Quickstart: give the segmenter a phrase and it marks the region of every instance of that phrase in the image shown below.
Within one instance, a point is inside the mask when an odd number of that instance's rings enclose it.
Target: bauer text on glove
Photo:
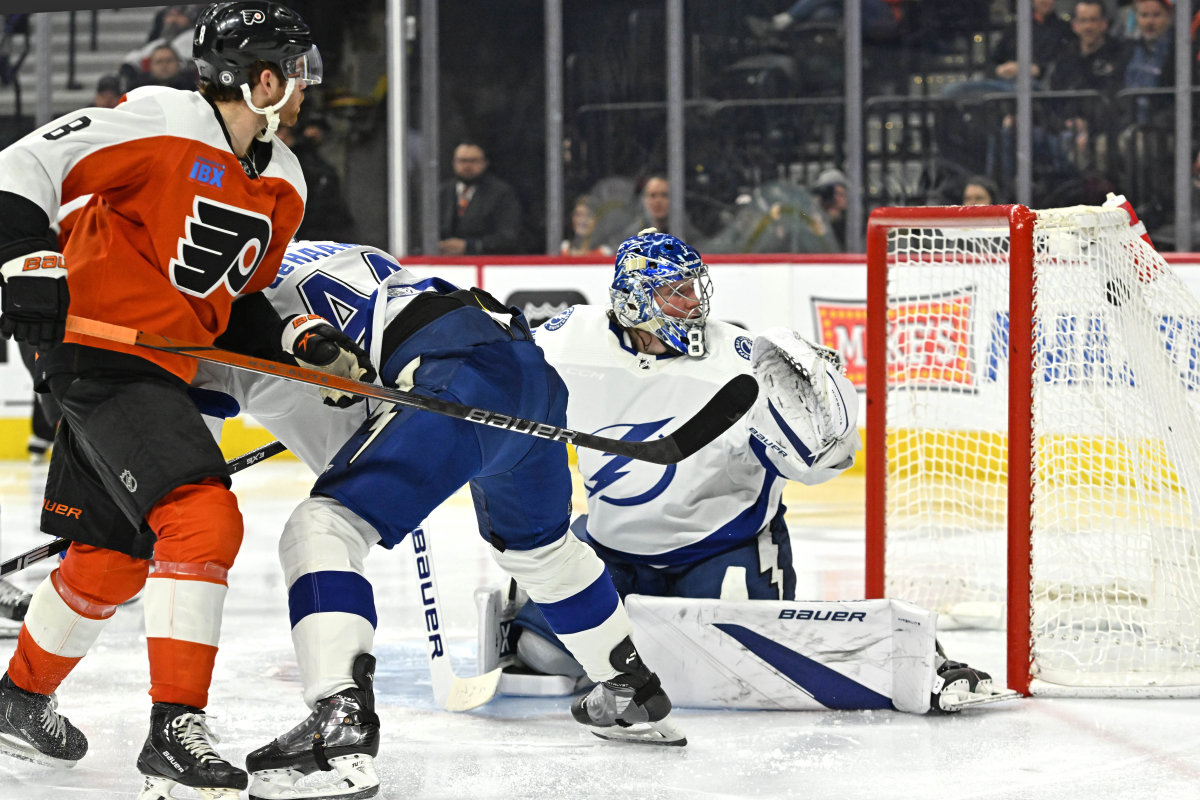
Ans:
[[[69,301],[65,263],[62,254],[49,251],[38,251],[6,261],[0,268],[0,277],[3,281],[2,297],[0,297],[0,333],[35,347],[48,347],[63,341]]]

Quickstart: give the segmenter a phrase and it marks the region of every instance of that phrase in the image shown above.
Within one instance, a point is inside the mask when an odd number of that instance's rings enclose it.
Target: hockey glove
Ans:
[[[298,315],[285,320],[282,342],[283,349],[294,356],[300,365],[354,380],[373,381],[377,375],[366,352],[342,332],[333,327],[325,318],[317,315]],[[345,408],[362,400],[361,396],[334,389],[321,387],[319,391],[327,405]]]
[[[808,342],[793,331],[779,327],[765,331],[754,340],[751,354],[752,370],[770,402],[810,452],[814,463],[853,429],[852,421],[848,420],[848,411],[841,399],[830,371],[842,372],[841,356],[834,350]]]
[[[0,305],[0,334],[35,347],[48,347],[62,342],[65,332],[65,321],[68,313],[69,299],[65,263],[62,254],[49,251],[39,251],[7,261],[0,268],[0,277],[3,281],[3,292]]]

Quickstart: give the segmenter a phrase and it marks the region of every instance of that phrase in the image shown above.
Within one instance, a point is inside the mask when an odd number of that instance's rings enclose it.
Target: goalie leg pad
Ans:
[[[500,589],[491,587],[477,589],[475,595],[479,615],[478,674],[483,675],[498,667],[504,669],[496,688],[498,693],[517,696],[563,696],[573,694],[580,682],[588,683],[582,666],[578,664],[549,628],[535,603],[529,603],[527,595],[521,592],[514,581],[510,581],[509,599],[505,603]]]
[[[936,614],[899,601],[873,600],[843,602],[728,601],[629,596],[625,599],[642,656],[654,666],[678,706],[789,710],[892,708],[921,714],[929,709],[928,690],[934,679]]]

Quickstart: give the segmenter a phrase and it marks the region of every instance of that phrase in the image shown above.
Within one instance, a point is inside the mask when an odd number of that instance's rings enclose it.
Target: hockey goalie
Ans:
[[[783,327],[752,336],[736,325],[708,318],[713,283],[700,253],[678,238],[649,228],[623,242],[617,253],[608,306],[574,305],[535,330],[536,341],[569,387],[567,419],[575,429],[647,441],[672,430],[716,387],[738,374],[753,374],[761,387],[756,405],[729,430],[691,458],[666,468],[599,453],[579,453],[578,466],[588,497],[587,513],[575,519],[571,530],[601,556],[620,594],[627,597],[639,647],[651,648],[676,705],[754,708],[896,708],[921,714],[933,704],[943,711],[997,695],[987,674],[945,659],[936,652],[934,614],[889,600],[836,604],[795,603],[795,574],[782,494],[788,480],[815,486],[849,469],[859,448],[857,393],[843,373],[840,355]],[[534,604],[489,588],[477,594],[481,615],[480,649],[484,670],[508,663],[499,691],[517,694],[570,693],[587,681],[582,670],[559,644]]]

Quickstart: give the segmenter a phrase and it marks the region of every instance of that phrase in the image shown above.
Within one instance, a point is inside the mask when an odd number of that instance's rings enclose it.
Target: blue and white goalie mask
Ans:
[[[707,266],[697,251],[677,237],[648,228],[625,240],[617,250],[615,276],[610,289],[611,307],[618,323],[625,327],[647,331],[678,352],[694,357],[705,355],[704,331],[712,290]]]

